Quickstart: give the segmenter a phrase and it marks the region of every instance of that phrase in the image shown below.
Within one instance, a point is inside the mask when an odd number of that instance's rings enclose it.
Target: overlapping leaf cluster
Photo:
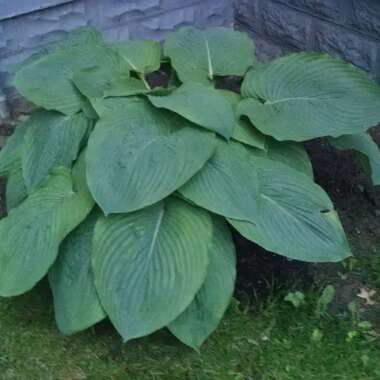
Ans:
[[[96,31],[89,29],[77,31],[45,53],[31,58],[16,71],[15,82],[18,91],[37,107],[30,118],[19,126],[0,154],[0,174],[8,176],[6,197],[9,215],[0,221],[0,296],[14,296],[27,291],[48,273],[53,296],[57,323],[63,333],[72,333],[87,328],[108,316],[125,341],[149,334],[165,326],[184,343],[197,349],[218,325],[231,299],[235,278],[235,253],[229,226],[266,249],[293,259],[318,262],[338,261],[350,256],[350,250],[337,214],[327,194],[314,182],[311,164],[302,144],[306,140],[327,135],[339,149],[358,149],[375,183],[380,185],[379,150],[366,131],[380,120],[380,89],[359,69],[328,56],[314,53],[292,54],[265,64],[255,62],[253,42],[244,34],[223,28],[211,28],[204,31],[186,27],[170,35],[162,45],[153,41],[128,41],[107,45]],[[162,67],[163,62],[170,70],[171,81],[163,87],[152,88],[149,75]],[[221,89],[217,83],[225,76],[242,77],[241,94]]]

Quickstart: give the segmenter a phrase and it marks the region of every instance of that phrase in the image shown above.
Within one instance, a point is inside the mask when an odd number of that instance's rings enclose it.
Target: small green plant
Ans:
[[[328,315],[328,309],[332,302],[333,302],[335,295],[335,289],[333,285],[327,285],[323,290],[321,295],[318,300],[316,308],[315,313],[318,318],[320,318],[325,315]]]
[[[374,183],[379,185],[379,150],[366,131],[380,120],[380,88],[360,70],[335,58],[315,53],[297,53],[263,64],[254,59],[254,43],[244,34],[226,28],[212,28],[202,31],[187,26],[168,36],[163,45],[152,41],[129,41],[107,44],[95,30],[78,30],[62,42],[27,60],[16,72],[15,85],[19,92],[37,107],[30,118],[18,126],[0,155],[0,174],[8,177],[6,195],[8,214],[0,223],[0,296],[7,297],[27,292],[48,273],[58,327],[63,333],[70,334],[87,328],[108,316],[125,341],[144,336],[165,327],[186,344],[197,349],[218,325],[232,297],[235,279],[235,252],[229,226],[266,249],[293,259],[314,262],[335,262],[350,256],[350,249],[338,216],[327,194],[314,182],[311,164],[302,142],[327,135],[332,143],[340,148],[356,149],[366,158]],[[221,77],[239,77],[242,81],[240,94],[221,88]],[[160,86],[152,85],[152,73],[166,70],[169,81]]]
[[[296,292],[289,292],[284,299],[287,302],[291,303],[295,308],[299,308],[301,306],[305,304],[305,295],[304,293],[299,291],[294,291]]]

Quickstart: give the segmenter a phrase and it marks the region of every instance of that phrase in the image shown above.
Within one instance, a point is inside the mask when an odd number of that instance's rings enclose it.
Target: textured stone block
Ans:
[[[372,33],[380,40],[380,1],[372,0],[354,0],[353,3],[353,12],[352,25],[362,30],[367,32]]]
[[[158,40],[162,40],[166,34],[182,26],[193,25],[202,28],[209,26],[228,26],[232,24],[232,10],[229,5],[228,1],[215,2],[210,0],[197,4],[197,6],[191,6],[184,8],[179,8],[150,17],[132,21],[127,25],[122,23],[105,31],[104,33],[107,39],[134,39],[149,38]]]
[[[350,2],[346,0],[288,0],[276,0],[280,3],[294,7],[298,8],[297,9],[306,11],[316,16],[320,16],[332,19],[336,22],[336,21],[345,19],[346,13],[350,6]]]
[[[253,14],[258,12],[258,10],[260,2],[259,0],[233,0],[233,6],[235,14],[235,18],[240,16],[249,18]]]
[[[229,0],[216,1],[184,0],[179,1],[171,0],[115,0],[111,1],[101,0],[77,0],[68,2],[60,0],[61,5],[18,17],[4,20],[0,23],[0,57],[17,54],[24,50],[33,48],[53,42],[62,38],[65,32],[87,24],[91,24],[102,30],[106,31],[108,36],[112,38],[127,38],[131,35],[141,38],[146,37],[160,38],[160,36],[154,36],[154,31],[169,30],[183,24],[195,24],[204,26],[208,23],[215,25],[226,25],[232,23],[232,5]],[[43,0],[51,2],[54,0]],[[147,35],[143,36],[145,30]]]
[[[236,25],[236,29],[247,33],[253,40],[255,44],[256,50],[256,55],[259,60],[264,62],[274,58],[288,54],[295,50],[290,46],[285,44],[281,44],[274,42],[250,29],[244,24],[240,23]]]
[[[238,27],[239,24],[246,24],[250,30],[255,30],[253,31],[259,32],[262,24],[260,21],[261,17],[260,10],[259,11],[260,2],[257,0],[256,1],[250,0],[234,0],[233,4],[235,24]]]
[[[276,56],[292,50],[320,50],[341,57],[370,72],[373,77],[380,78],[380,2],[373,0],[356,0],[352,1],[326,0],[234,0],[236,27],[249,30],[256,35],[258,55],[264,57]]]
[[[307,14],[295,11],[289,8],[270,1],[266,1],[262,3],[261,10],[261,15],[260,19],[255,19],[254,23],[262,23],[261,27],[261,31],[269,37],[274,38],[283,43],[291,46],[296,49],[302,49],[306,50],[310,47],[312,18]]]
[[[317,50],[324,51],[343,58],[368,71],[377,64],[376,63],[377,55],[380,49],[380,44],[366,38],[365,36],[338,26],[323,22],[321,22],[315,25],[315,46]]]
[[[257,58],[261,61],[267,61],[290,53],[294,51],[293,47],[282,44],[277,44],[259,36],[252,36],[254,40],[256,48],[256,52]]]
[[[4,49],[6,48],[7,40],[5,36],[4,29],[4,27],[2,23],[0,23],[0,52]]]
[[[85,8],[83,2],[77,1],[46,9],[41,11],[28,14],[20,17],[7,19],[1,22],[4,37],[6,40],[6,49],[0,51],[0,57],[12,54],[17,54],[23,50],[41,46],[61,39],[67,30],[71,30],[86,24]]]
[[[106,30],[120,27],[121,25],[125,25],[135,21],[155,16],[155,15],[164,14],[173,10],[187,8],[192,6],[196,8],[200,2],[200,0],[183,0],[179,1],[173,0],[138,0],[134,1],[126,0],[113,0],[111,7],[109,2],[103,0],[84,0],[86,8],[86,15],[89,23],[102,29]],[[226,3],[228,0],[223,0],[222,3]]]
[[[38,11],[58,5],[74,1],[75,0],[26,0],[22,1],[15,0],[11,1],[7,0],[0,0],[0,20],[2,20],[29,13]]]

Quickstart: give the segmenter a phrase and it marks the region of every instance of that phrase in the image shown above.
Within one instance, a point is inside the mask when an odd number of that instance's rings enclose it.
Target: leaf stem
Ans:
[[[144,74],[141,73],[140,76],[140,78],[148,90],[151,90],[152,89],[146,79]]]

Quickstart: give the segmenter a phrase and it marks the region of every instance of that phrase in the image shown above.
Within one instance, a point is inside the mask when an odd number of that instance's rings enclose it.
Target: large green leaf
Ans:
[[[280,200],[276,201],[266,200],[263,209],[265,208],[265,213],[261,213],[258,217],[259,223],[254,223],[229,219],[232,226],[243,236],[247,239],[253,241],[267,250],[281,255],[288,258],[308,262],[337,262],[343,260],[352,255],[337,213],[332,209],[326,212],[326,215],[318,209],[317,203],[313,209],[303,200],[303,204],[298,208],[296,200],[290,205],[282,204]],[[312,196],[303,198],[312,198]]]
[[[266,151],[261,154],[273,160],[281,162],[289,166],[294,169],[299,171],[307,175],[311,178],[313,178],[313,170],[311,162],[309,157],[302,143],[293,142],[289,141],[285,142],[279,142],[271,138],[266,138]],[[260,156],[260,151],[256,153]]]
[[[209,264],[206,279],[193,301],[179,317],[169,324],[169,329],[176,337],[189,346],[197,350],[212,332],[216,329],[224,314],[231,300],[234,288],[236,273],[236,265],[235,250],[230,231],[224,220],[220,218],[213,218],[213,235],[212,244],[209,250]]]
[[[161,56],[160,46],[158,42],[149,40],[145,41],[130,41],[118,42],[111,45],[112,48],[120,58],[115,61],[112,65],[105,65],[89,67],[76,72],[73,77],[73,81],[82,94],[89,98],[99,98],[115,96],[129,96],[149,92],[150,88],[145,80],[143,75],[159,69]],[[141,80],[130,76],[130,71],[134,71],[141,74]]]
[[[175,198],[169,198],[164,201],[133,213],[101,218],[96,226],[94,240],[95,249],[93,263],[96,285],[102,304],[114,325],[125,341],[147,335],[165,326],[177,317],[189,305],[200,288],[206,276],[208,261],[208,251],[212,238],[212,224],[210,216],[204,211]]]
[[[52,267],[49,272],[49,280],[54,298],[54,303],[55,315],[58,327],[63,334],[71,334],[85,329],[105,318],[105,313],[101,306],[95,287],[91,261],[93,253],[93,247],[92,242],[94,234],[95,224],[100,216],[100,212],[94,210],[77,228],[68,235],[61,245],[58,258]]]
[[[234,112],[231,105],[219,91],[201,84],[193,83],[183,84],[183,85],[168,95],[164,96],[158,96],[150,95],[148,97],[155,107],[165,108],[174,112],[195,123],[219,134],[228,139],[233,133],[235,126]]]
[[[53,168],[59,166],[71,167],[72,163],[77,157],[81,142],[92,122],[85,117],[83,113],[79,113],[71,116],[67,116],[57,112],[51,111],[35,111],[28,121],[28,129],[25,135],[24,142],[22,159],[23,173],[27,189],[30,191],[38,187],[45,179]]]
[[[238,143],[226,143],[220,142],[216,153],[203,169],[179,190],[183,196],[198,205],[229,218],[230,223],[243,235],[261,245],[268,250],[296,259],[307,261],[338,261],[350,255],[350,250],[339,219],[327,194],[306,175],[280,162],[262,156],[261,151],[247,148]]]
[[[196,82],[206,84],[216,76],[228,76],[232,75],[243,76],[249,67],[253,64],[255,51],[253,41],[245,34],[229,28],[217,27],[212,27],[205,30],[200,30],[193,27],[183,27],[168,36],[164,44],[164,55],[169,57],[173,66],[182,82]]]
[[[363,166],[365,170],[369,170],[371,174],[372,181],[374,185],[380,185],[380,151],[378,146],[372,138],[368,133],[361,133],[363,134],[351,135],[346,135],[336,138],[330,138],[329,141],[334,147],[340,150],[353,150],[359,153],[359,163]]]
[[[318,53],[296,53],[276,59],[269,64],[251,71],[246,75],[242,87],[242,93],[245,98],[238,106],[238,113],[249,117],[252,123],[263,133],[272,136],[278,140],[289,140],[302,141],[323,136],[330,136],[337,137],[344,134],[353,134],[362,132],[380,122],[380,87],[368,78],[367,74],[359,69],[340,60]]]
[[[20,294],[32,288],[46,273],[57,257],[59,245],[66,235],[84,219],[93,206],[92,198],[85,187],[83,159],[74,169],[72,178],[71,172],[65,168],[58,168],[51,175],[45,185],[33,193],[20,205],[9,212],[8,216],[0,221],[0,296],[12,296]]]
[[[21,94],[31,102],[48,110],[56,110],[68,115],[72,115],[78,112],[82,107],[82,99],[78,91],[72,81],[73,76],[76,71],[96,66],[105,67],[112,67],[119,62],[120,57],[111,49],[103,45],[94,43],[90,43],[83,45],[76,45],[54,51],[34,61],[28,65],[22,68],[16,73],[15,82],[16,87]]]
[[[6,201],[6,206],[8,213],[12,209],[16,207],[25,199],[27,195],[27,191],[24,180],[21,165],[21,163],[18,168],[13,170],[9,173],[8,172],[6,187],[6,193],[5,197]]]
[[[91,120],[95,121],[96,120],[100,117],[99,116],[93,106],[89,99],[85,97],[85,96],[81,94],[82,100],[82,110],[85,116]],[[91,129],[90,129],[87,134],[88,136],[91,132]]]
[[[112,46],[120,55],[125,61],[128,64],[129,70],[139,73],[143,74],[147,74],[157,70],[160,68],[161,54],[161,50],[159,42],[151,40],[134,41],[130,40],[131,41],[123,41],[114,43]]]
[[[128,87],[126,91],[120,88],[120,93],[118,89],[112,89],[112,97],[108,90],[104,93],[104,98],[91,98],[91,104],[94,109],[99,117],[102,118],[105,116],[113,116],[113,114],[119,114],[123,111],[119,108],[124,106],[126,99],[115,99],[118,97],[125,97],[134,95],[147,94],[155,94],[163,96],[170,93],[174,88],[170,88],[156,87],[152,89],[148,89],[141,80],[131,77],[128,81],[127,85]],[[122,83],[121,86],[125,86]],[[125,95],[122,95],[123,91]],[[108,98],[113,97],[110,99]]]
[[[249,122],[247,118],[241,118],[236,115],[236,109],[238,104],[241,100],[241,96],[234,92],[227,90],[219,90],[232,105],[235,116],[235,128],[232,137],[235,140],[245,144],[259,149],[266,150],[266,136],[260,132]]]
[[[0,176],[8,175],[14,168],[19,169],[20,165],[25,134],[29,125],[28,120],[18,125],[11,136],[7,138],[6,144],[0,151]]]
[[[171,113],[155,109],[146,99],[134,98],[110,98],[109,102],[117,104],[113,113],[105,115],[97,124],[89,140],[87,159],[87,176],[90,189],[96,201],[106,214],[128,212],[133,211],[152,204],[168,196],[200,170],[213,153],[215,148],[215,138],[213,134],[193,126],[185,120]]]
[[[338,216],[327,194],[307,176],[288,167],[278,162],[262,159],[251,162],[259,172],[260,190],[259,211],[255,219],[249,222],[229,219],[230,223],[246,238],[255,242],[268,250],[285,256],[292,259],[311,262],[333,262],[343,260],[351,255],[350,249]]]
[[[28,120],[17,126],[13,134],[7,139],[6,144],[0,151],[0,176],[6,176],[7,178],[5,198],[7,211],[17,206],[26,196],[26,191],[24,179],[23,180],[21,161],[22,155],[22,151],[24,144],[24,137],[27,131],[29,124]]]
[[[130,76],[128,69],[124,68],[119,65],[115,65],[114,67],[98,66],[87,68],[76,72],[73,77],[73,81],[75,85],[83,95],[90,99],[95,98],[101,98],[115,96],[127,96],[144,93],[150,90],[145,86],[143,81]]]
[[[228,143],[219,139],[218,146],[215,153],[212,157],[206,164],[203,169],[190,179],[179,191],[182,196],[200,206],[220,215],[241,220],[253,220],[258,212],[258,183],[257,172],[249,162],[250,158],[249,150],[245,148],[242,144],[235,142]]]

